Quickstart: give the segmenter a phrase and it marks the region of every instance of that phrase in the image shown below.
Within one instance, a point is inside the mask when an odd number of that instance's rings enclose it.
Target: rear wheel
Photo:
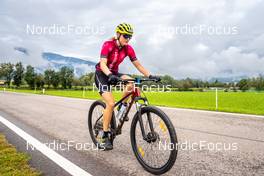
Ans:
[[[137,159],[144,169],[153,174],[159,175],[164,173],[170,170],[174,164],[176,160],[177,154],[177,139],[175,130],[173,125],[168,117],[164,112],[157,108],[152,106],[148,106],[141,109],[141,116],[146,136],[146,139],[143,139],[142,131],[140,125],[138,114],[137,112],[133,119],[131,126],[131,144],[135,155]]]
[[[99,141],[98,143],[99,137],[99,132],[102,131],[103,131],[103,113],[106,106],[104,102],[100,100],[96,100],[90,107],[88,117],[88,126],[90,135],[93,142],[96,146],[99,146]],[[115,129],[115,116],[113,111],[112,119],[110,125],[110,129]]]

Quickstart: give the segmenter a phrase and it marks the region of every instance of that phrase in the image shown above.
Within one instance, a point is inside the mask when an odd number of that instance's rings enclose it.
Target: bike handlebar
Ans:
[[[121,78],[118,82],[124,83],[133,82],[140,83],[150,81],[157,82],[155,83],[160,82],[155,79],[144,78],[140,79],[142,78],[135,78],[133,79],[128,79],[122,80]]]

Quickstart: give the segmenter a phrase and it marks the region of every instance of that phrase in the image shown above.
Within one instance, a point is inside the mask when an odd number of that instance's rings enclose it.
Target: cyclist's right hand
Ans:
[[[116,85],[120,79],[118,76],[114,75],[111,73],[108,75],[108,83],[112,85]]]
[[[149,75],[149,79],[153,79],[157,82],[160,82],[161,80],[162,79],[158,76]]]

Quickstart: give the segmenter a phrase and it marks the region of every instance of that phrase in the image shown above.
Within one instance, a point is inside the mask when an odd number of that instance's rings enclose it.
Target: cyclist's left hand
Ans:
[[[112,85],[116,85],[120,79],[119,78],[118,76],[114,75],[112,73],[108,75],[108,83]]]
[[[149,78],[149,79],[153,79],[157,81],[156,82],[162,81],[161,80],[161,78],[157,76],[150,75]]]

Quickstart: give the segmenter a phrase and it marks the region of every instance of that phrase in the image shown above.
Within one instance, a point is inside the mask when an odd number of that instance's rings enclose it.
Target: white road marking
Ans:
[[[190,112],[196,112],[205,113],[212,114],[227,115],[234,116],[242,118],[246,117],[251,118],[260,118],[264,119],[264,116],[262,115],[246,114],[236,113],[228,112],[214,111],[204,110],[194,109],[180,108],[168,107],[156,106],[162,109],[165,109],[176,110]]]
[[[0,122],[2,123],[14,132],[21,137],[36,149],[53,161],[70,174],[74,176],[93,176],[87,172],[76,165],[62,156],[57,153],[53,150],[49,148],[44,144],[21,129],[9,121],[4,118],[5,117],[0,116]]]

